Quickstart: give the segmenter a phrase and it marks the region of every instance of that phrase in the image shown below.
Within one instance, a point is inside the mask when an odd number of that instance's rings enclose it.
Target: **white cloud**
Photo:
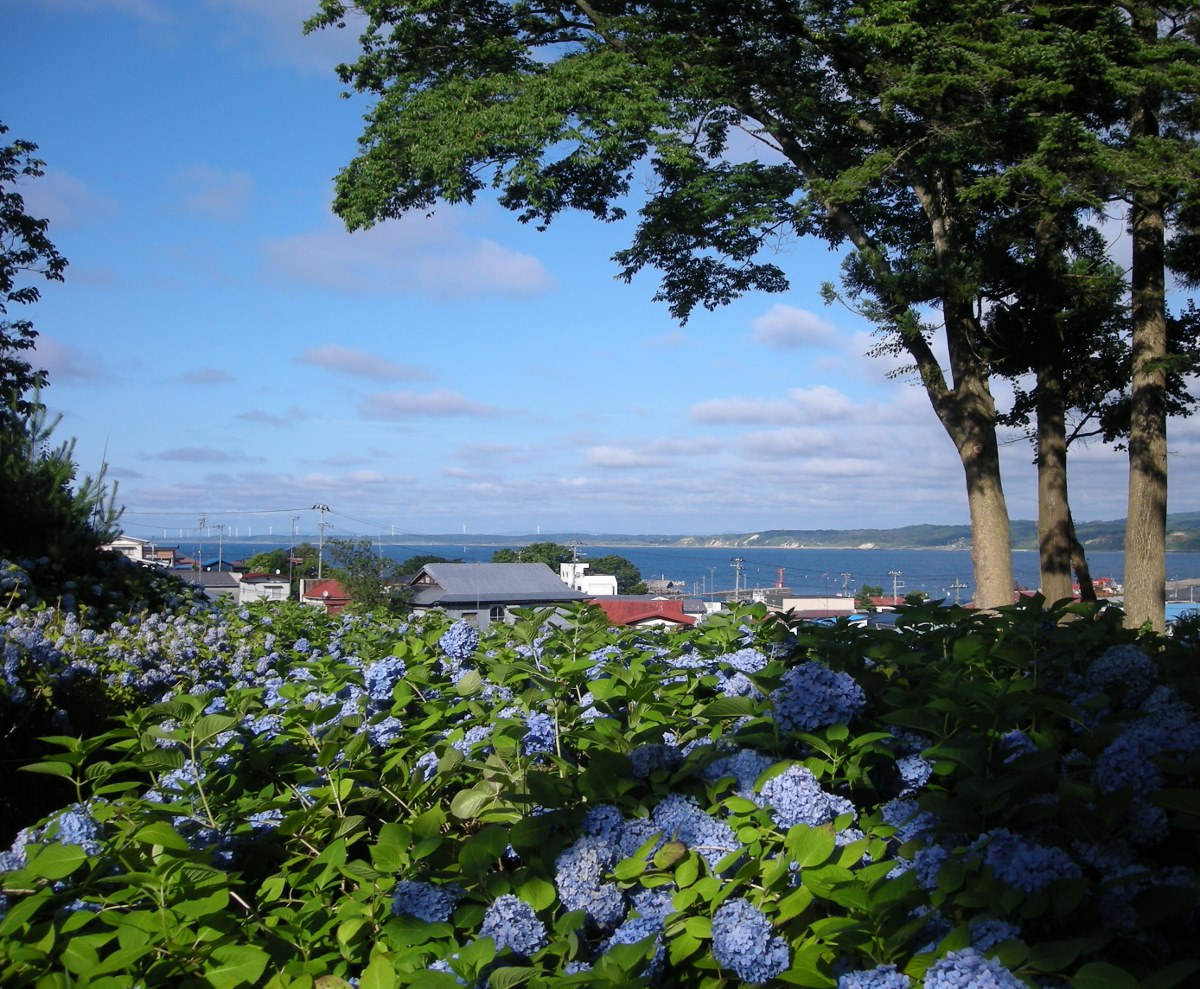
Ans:
[[[241,171],[224,171],[202,163],[198,163],[177,171],[173,181],[180,196],[180,204],[186,211],[220,221],[229,221],[238,218],[244,211],[254,191],[254,183],[249,174]]]
[[[115,216],[119,210],[114,199],[94,193],[84,182],[67,172],[48,166],[41,177],[22,182],[15,188],[23,197],[27,214],[51,220],[51,231],[61,228],[77,228]]]
[[[838,421],[852,414],[855,407],[848,397],[830,386],[821,385],[808,389],[792,389],[785,399],[758,399],[736,398],[706,400],[691,406],[690,415],[694,421],[715,424],[776,424]]]
[[[593,446],[586,451],[587,462],[592,466],[607,469],[641,469],[662,467],[667,461],[664,457],[639,448],[611,446]]]
[[[261,424],[279,428],[289,427],[294,424],[290,419],[272,414],[261,410],[251,410],[234,416],[239,420]]]
[[[110,376],[98,359],[92,357],[75,347],[60,342],[43,334],[38,336],[34,351],[35,357],[31,361],[37,371],[39,365],[48,372],[50,385],[68,381],[90,381],[107,380]]]
[[[352,348],[343,347],[337,344],[329,344],[310,348],[293,359],[293,363],[310,365],[355,376],[385,381],[414,380],[427,380],[432,376],[427,370],[394,362],[375,354]]]
[[[264,458],[252,457],[244,454],[212,448],[194,447],[181,447],[162,451],[155,455],[156,459],[196,463],[264,462]]]
[[[374,394],[363,400],[359,407],[359,412],[365,419],[397,420],[418,417],[495,416],[499,410],[471,400],[458,393],[445,390],[436,390],[428,393],[400,392],[383,392]]]
[[[235,381],[234,377],[224,370],[210,367],[204,367],[183,372],[178,375],[178,380],[184,383],[202,385],[229,383]]]
[[[318,10],[318,3],[298,3],[294,0],[254,0],[253,4],[240,0],[207,0],[207,6],[217,11],[233,37],[256,53],[264,52],[274,61],[311,72],[328,73],[332,79],[334,67],[341,62],[352,61],[359,51],[358,38],[366,19],[352,8],[347,14],[345,29],[326,29],[307,35],[303,33],[303,22]]]
[[[552,285],[552,278],[539,260],[484,239],[470,237],[459,229],[445,210],[432,216],[411,215],[350,234],[335,220],[322,230],[268,241],[263,245],[266,273],[273,279],[289,282],[297,281],[326,289],[357,294],[426,295],[436,297],[469,297],[487,295],[526,296],[546,292]]]
[[[836,331],[833,326],[809,311],[782,304],[776,304],[765,314],[752,321],[754,332],[752,336],[755,341],[774,350],[784,351],[806,347],[827,345],[836,339]]]

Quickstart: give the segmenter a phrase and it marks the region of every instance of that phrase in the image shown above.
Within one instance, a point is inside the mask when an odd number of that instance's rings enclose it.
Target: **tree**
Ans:
[[[884,589],[882,586],[862,584],[855,596],[855,606],[857,610],[873,611],[877,610],[871,599],[883,597]]]
[[[425,565],[437,563],[461,563],[462,559],[451,559],[433,554],[419,554],[410,557],[398,564],[397,571],[398,575],[405,578],[415,576]]]
[[[575,555],[572,548],[548,541],[532,542],[526,546],[517,549],[505,548],[494,551],[490,562],[503,563],[523,562],[528,563],[543,563],[552,569],[557,576],[559,565],[571,561]]]
[[[786,234],[817,235],[847,251],[842,291],[880,326],[882,350],[907,354],[964,468],[979,603],[989,607],[1011,602],[1013,590],[1008,516],[1000,474],[984,310],[985,259],[998,249],[997,220],[1030,203],[1042,214],[1050,203],[1061,218],[1098,205],[1094,186],[1075,196],[1049,193],[1074,188],[1059,167],[1063,143],[1087,142],[1085,114],[1094,114],[1093,49],[1107,50],[1124,30],[1107,5],[1035,6],[987,0],[938,4],[700,0],[696,3],[411,3],[371,0],[355,5],[368,19],[361,58],[338,69],[345,83],[377,96],[356,158],[338,176],[334,207],[352,230],[442,202],[469,202],[491,184],[522,220],[547,224],[569,207],[617,221],[633,189],[650,186],[631,247],[615,255],[627,280],[647,266],[663,272],[658,296],[684,321],[698,304],[713,309],[750,290],[783,291],[789,283],[777,264],[759,258]],[[343,26],[347,4],[326,0],[307,28]],[[758,160],[732,160],[730,139],[740,130],[764,148]],[[949,365],[940,362],[934,336],[940,337]]]
[[[316,579],[318,571],[318,546],[305,541],[288,548],[278,548],[249,556],[244,562],[251,571],[272,574],[289,574],[291,598],[298,598],[299,581],[303,579]]]
[[[31,273],[52,281],[62,281],[67,262],[47,237],[48,220],[31,217],[25,212],[24,199],[14,186],[21,178],[35,178],[43,175],[44,162],[34,157],[37,145],[26,141],[16,140],[0,148],[0,388],[0,420],[21,429],[15,420],[32,412],[37,400],[30,398],[47,379],[46,371],[33,369],[26,356],[35,344],[37,334],[30,320],[8,320],[9,304],[30,305],[41,297],[36,283],[20,284],[21,274]],[[0,121],[0,137],[9,131]]]
[[[407,603],[399,564],[378,552],[373,541],[367,538],[336,538],[325,542],[325,550],[331,565],[327,568],[328,576],[340,582],[355,605],[367,611],[383,608],[393,611],[403,610]]]
[[[588,561],[590,574],[617,576],[617,590],[619,594],[646,594],[648,590],[637,567],[627,558],[614,554],[610,554]]]
[[[47,374],[32,367],[25,355],[33,348],[37,335],[30,320],[8,320],[8,305],[31,305],[41,298],[37,283],[22,284],[22,275],[30,274],[61,282],[67,263],[47,237],[48,221],[27,215],[23,198],[12,186],[21,179],[41,177],[43,162],[33,157],[36,145],[20,139],[0,148],[0,452],[0,557],[19,559],[46,556],[60,566],[82,573],[93,571],[99,545],[116,536],[121,511],[116,504],[116,487],[105,484],[106,465],[102,465],[97,477],[86,476],[78,482],[73,439],[52,446],[52,436],[62,417],[49,417],[39,395]],[[8,131],[0,122],[0,136]]]

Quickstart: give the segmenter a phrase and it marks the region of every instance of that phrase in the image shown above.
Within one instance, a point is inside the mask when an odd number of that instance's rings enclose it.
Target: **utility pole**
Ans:
[[[902,575],[902,572],[898,571],[890,571],[888,575],[892,577],[893,587],[892,601],[894,606],[898,596],[898,590],[906,585],[899,579]]]
[[[954,582],[949,586],[955,591],[955,603],[956,605],[960,603],[960,592],[968,586],[966,583],[962,582],[956,577]]]
[[[289,551],[289,598],[290,598],[294,576],[294,562],[297,525],[299,519],[298,515],[292,515],[291,545]]]
[[[731,565],[735,569],[734,603],[740,602],[740,595],[739,591],[744,560],[739,557],[732,558]]]
[[[217,525],[218,535],[218,571],[223,570],[223,533],[226,526],[222,524]]]
[[[848,586],[852,576],[852,573],[841,573],[840,575],[843,580],[843,597],[849,596],[848,590]]]
[[[203,561],[203,532],[206,522],[206,515],[202,513],[199,518],[198,523],[198,550],[197,571],[202,572],[204,568]]]
[[[325,513],[331,510],[325,503],[317,503],[312,506],[313,510],[317,510],[321,513],[319,525],[319,544],[318,567],[318,580],[322,579],[323,565],[323,539],[325,527]]]

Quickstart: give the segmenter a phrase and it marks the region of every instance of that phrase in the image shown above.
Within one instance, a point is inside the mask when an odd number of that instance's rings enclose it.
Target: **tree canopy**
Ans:
[[[649,267],[662,273],[658,297],[683,321],[699,306],[715,308],[750,290],[783,292],[789,281],[774,249],[782,237],[814,235],[845,251],[841,294],[878,325],[881,349],[906,356],[962,462],[972,524],[978,601],[988,607],[1011,602],[1013,589],[1007,508],[1001,481],[991,378],[998,355],[985,318],[992,307],[1036,292],[1038,271],[1048,271],[1077,248],[1088,227],[1114,200],[1132,202],[1135,230],[1199,202],[1191,100],[1198,79],[1192,3],[1130,8],[1106,1],[1054,5],[977,0],[956,3],[730,0],[629,3],[365,0],[353,6],[366,17],[360,58],[338,68],[344,82],[375,97],[357,155],[336,179],[335,208],[351,229],[446,202],[470,202],[490,187],[523,221],[546,225],[568,208],[611,222],[638,208],[631,245],[614,256],[625,279]],[[1159,449],[1162,345],[1153,315],[1162,293],[1149,282],[1134,290],[1131,467],[1166,475]],[[308,28],[343,26],[349,4],[325,0]],[[1029,264],[996,282],[1015,244],[1030,244]]]
[[[497,549],[492,555],[491,562],[502,563],[543,563],[552,569],[557,576],[560,563],[570,562],[575,554],[571,547],[566,546],[549,541],[537,541],[522,547]]]

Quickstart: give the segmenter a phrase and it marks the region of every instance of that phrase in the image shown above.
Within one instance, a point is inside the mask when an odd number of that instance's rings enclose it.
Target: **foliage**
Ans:
[[[648,590],[637,567],[628,559],[616,554],[609,554],[604,556],[588,560],[590,574],[617,576],[617,594],[645,594]]]
[[[884,587],[877,585],[862,584],[859,588],[855,596],[855,605],[856,609],[871,611],[877,610],[872,602],[871,598],[880,598],[884,596]]]
[[[38,146],[27,141],[17,140],[0,147],[0,425],[7,434],[11,429],[20,432],[24,426],[22,418],[32,413],[37,402],[27,396],[46,381],[46,371],[34,369],[25,357],[34,346],[37,335],[30,320],[8,320],[9,304],[29,305],[37,301],[41,293],[36,284],[19,284],[19,278],[29,271],[52,281],[61,281],[67,263],[46,235],[48,220],[30,217],[25,211],[24,200],[14,187],[20,179],[39,177],[43,174],[43,162],[33,156]],[[0,138],[9,129],[0,121]]]
[[[434,554],[417,554],[399,562],[397,573],[401,576],[407,578],[414,576],[426,565],[436,563],[462,563],[462,559],[452,559]]]
[[[80,573],[94,568],[99,545],[117,536],[121,510],[116,507],[116,483],[110,487],[105,483],[106,465],[102,464],[96,476],[87,475],[78,483],[73,439],[52,446],[52,436],[62,416],[48,420],[45,407],[35,399],[27,403],[10,402],[0,420],[0,558],[25,559],[44,557],[57,561],[65,570]]]
[[[560,563],[570,562],[575,555],[570,547],[547,541],[538,541],[519,548],[500,548],[492,554],[491,563],[512,563],[516,562],[533,563],[543,563],[552,569],[557,576]]]
[[[68,611],[44,608],[7,613],[1,705],[56,705],[85,683],[123,710],[108,729],[59,727],[46,742],[53,752],[26,774],[60,786],[62,809],[28,825],[1,856],[0,980],[6,985],[413,986],[726,986],[750,981],[814,987],[965,986],[963,972],[1015,987],[1173,986],[1193,981],[1200,721],[1194,646],[1123,632],[1119,614],[1075,606],[1076,621],[1059,625],[1033,600],[997,616],[924,608],[903,610],[896,632],[783,625],[751,607],[669,635],[608,627],[598,609],[574,608],[565,623],[540,610],[475,638],[436,614],[411,623],[261,603],[244,610],[208,605],[126,617],[103,630],[88,630]]]
[[[368,538],[346,539],[330,539],[326,544],[326,551],[331,564],[328,576],[338,579],[352,600],[355,607],[368,611],[384,608],[396,611],[404,610],[406,596],[401,586],[403,576],[398,563],[377,551],[375,544]]]

